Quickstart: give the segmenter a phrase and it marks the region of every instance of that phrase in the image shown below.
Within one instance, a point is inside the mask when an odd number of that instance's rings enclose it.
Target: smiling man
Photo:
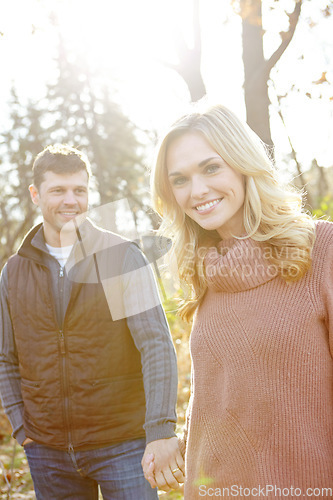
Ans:
[[[60,237],[60,233],[65,223],[82,213],[88,210],[88,173],[84,170],[68,174],[61,174],[46,170],[41,183],[38,187],[34,184],[30,186],[30,192],[33,203],[38,205],[43,215],[43,227],[45,240],[50,245],[57,247],[61,247]]]
[[[3,406],[12,425],[13,435],[25,449],[38,500],[67,499],[94,500],[98,498],[98,484],[105,499],[148,500],[157,498],[156,490],[151,489],[142,472],[141,461],[144,453],[154,453],[163,465],[174,453],[178,454],[177,466],[184,467],[175,435],[177,382],[176,357],[169,330],[157,293],[155,282],[146,260],[137,246],[115,234],[97,227],[84,215],[88,208],[88,187],[90,167],[87,159],[79,150],[62,145],[48,147],[37,156],[33,166],[33,185],[29,187],[32,200],[41,210],[43,222],[32,228],[23,241],[17,253],[9,259],[1,274],[0,343],[0,387]],[[111,302],[121,302],[124,315],[116,317]],[[72,266],[64,265],[71,260]]]

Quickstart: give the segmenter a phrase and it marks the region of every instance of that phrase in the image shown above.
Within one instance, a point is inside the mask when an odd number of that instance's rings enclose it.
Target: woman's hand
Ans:
[[[23,441],[22,446],[23,446],[29,443],[33,442],[33,440],[29,438],[27,438]]]

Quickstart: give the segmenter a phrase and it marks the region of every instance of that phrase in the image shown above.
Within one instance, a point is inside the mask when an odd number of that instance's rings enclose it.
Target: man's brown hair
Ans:
[[[46,171],[51,171],[57,174],[71,174],[82,170],[86,170],[89,179],[91,172],[90,164],[86,155],[77,149],[64,144],[55,144],[47,147],[37,155],[34,161],[32,169],[33,171],[33,183],[36,188],[39,189],[41,184],[44,180],[44,175]]]

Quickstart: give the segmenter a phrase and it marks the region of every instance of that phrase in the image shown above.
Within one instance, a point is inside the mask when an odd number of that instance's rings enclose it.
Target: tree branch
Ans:
[[[198,56],[201,60],[201,36],[200,17],[199,4],[199,0],[194,0],[193,7],[193,25],[194,45],[194,49],[197,53]]]
[[[174,37],[179,63],[177,64],[173,64],[164,62],[164,65],[176,71],[183,79],[187,85],[190,93],[192,102],[194,102],[202,98],[206,93],[205,85],[202,78],[201,71],[201,32],[200,25],[199,0],[193,0],[193,32],[194,44],[193,48],[189,48],[185,41],[183,34],[179,27],[175,28],[175,33]]]
[[[280,58],[290,43],[292,39],[297,25],[301,10],[303,0],[296,0],[294,9],[292,13],[288,14],[289,20],[289,28],[287,32],[279,32],[282,40],[280,45],[277,49],[266,62],[267,75]]]

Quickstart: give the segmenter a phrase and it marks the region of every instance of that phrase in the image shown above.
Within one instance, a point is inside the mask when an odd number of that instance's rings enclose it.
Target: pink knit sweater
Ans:
[[[312,269],[299,281],[288,284],[278,275],[264,257],[262,247],[252,239],[221,241],[221,252],[212,252],[207,256],[206,265],[209,284],[208,291],[196,316],[191,336],[192,376],[192,394],[188,412],[188,425],[186,441],[186,471],[185,500],[193,500],[205,497],[290,498],[326,497],[324,488],[333,488],[333,224],[323,221],[317,223]]]

